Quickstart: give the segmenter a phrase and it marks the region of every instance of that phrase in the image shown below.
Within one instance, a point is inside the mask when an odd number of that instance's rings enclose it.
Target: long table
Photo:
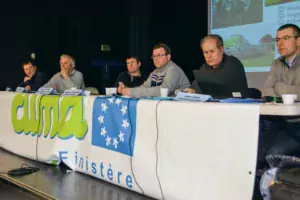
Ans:
[[[57,166],[61,161],[74,170],[157,199],[186,199],[190,200],[203,199],[251,199],[254,185],[258,136],[259,114],[271,115],[281,113],[279,106],[277,112],[273,112],[272,105],[250,104],[232,104],[167,101],[100,96],[78,97],[43,96],[14,93],[0,92],[1,109],[0,122],[2,129],[0,133],[0,147],[21,156]],[[300,111],[295,113],[292,105],[289,114],[299,115]]]
[[[299,116],[300,114],[300,103],[296,103],[291,105],[287,105],[280,103],[266,103],[260,105],[260,114],[263,115],[280,116]]]

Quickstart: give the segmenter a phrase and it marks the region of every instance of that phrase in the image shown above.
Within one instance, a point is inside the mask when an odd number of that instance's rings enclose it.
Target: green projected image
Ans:
[[[282,4],[286,3],[300,1],[298,0],[265,0],[265,6],[270,6],[280,4]]]
[[[225,52],[229,55],[233,55],[239,58],[244,65],[248,67],[254,67],[267,66],[271,64],[274,59],[275,55],[275,44],[271,36],[270,35],[266,35],[259,40],[259,43],[254,45],[249,42],[243,35],[231,35],[228,39],[224,40],[224,42]]]

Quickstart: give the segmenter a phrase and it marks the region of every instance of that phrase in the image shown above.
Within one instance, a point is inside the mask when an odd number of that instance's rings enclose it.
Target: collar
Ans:
[[[281,57],[280,60],[283,64],[289,68],[293,67],[295,62],[297,62],[297,61],[300,56],[299,52],[298,54],[297,54],[292,58],[290,62],[289,62],[284,58],[286,57]]]
[[[139,76],[133,76],[133,75],[128,72],[130,71],[126,71],[127,75],[131,77],[140,77],[141,75],[141,71],[140,74]]]
[[[74,75],[76,71],[74,68],[73,69],[70,75]]]
[[[211,70],[215,70],[221,68],[225,67],[224,66],[224,64],[228,56],[227,54],[223,53],[223,57],[221,61],[217,67],[215,68],[214,69],[211,65],[210,67],[206,62],[206,64]]]
[[[289,63],[285,58],[285,60],[286,64],[290,67],[291,67],[296,57],[296,54],[291,60]]]

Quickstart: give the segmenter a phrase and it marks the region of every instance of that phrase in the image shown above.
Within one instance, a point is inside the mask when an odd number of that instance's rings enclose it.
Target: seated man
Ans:
[[[64,54],[60,56],[60,65],[61,71],[53,76],[48,83],[47,83],[42,87],[53,87],[58,93],[62,93],[66,90],[73,88],[82,89],[84,89],[85,85],[84,84],[83,77],[82,73],[76,70],[75,67],[75,61],[70,55]]]
[[[25,88],[27,92],[32,91],[36,91],[48,81],[48,77],[43,73],[38,70],[34,64],[34,62],[30,60],[27,60],[22,63],[22,64],[25,75],[24,80],[17,86],[19,87],[23,87]]]
[[[160,96],[160,88],[168,88],[169,95],[174,95],[176,89],[181,89],[181,90],[190,86],[190,83],[187,77],[180,67],[175,64],[175,63],[171,61],[171,50],[166,44],[160,43],[153,47],[152,59],[156,68],[149,76],[147,80],[140,87],[130,88],[123,84],[119,84],[118,92],[124,95],[141,97],[139,96]]]
[[[299,35],[300,37],[300,32],[299,27],[293,24],[285,24],[278,29],[276,38],[276,42],[278,50],[281,56],[273,62],[270,72],[264,86],[264,96],[272,96],[281,97],[282,94],[297,94],[300,100],[300,70],[298,69],[300,66],[300,58],[299,54],[300,40]]]
[[[199,73],[208,74],[210,75],[214,74],[221,84],[230,90],[230,89],[234,90],[236,88],[247,88],[247,81],[243,64],[237,58],[233,56],[229,56],[224,53],[224,46],[222,37],[218,35],[212,34],[202,39],[201,44],[201,48],[204,54],[205,62],[200,68]],[[199,86],[197,80],[194,80],[191,88],[187,88],[183,91],[191,93],[201,93],[201,86]]]
[[[141,73],[139,69],[141,65],[141,63],[138,57],[136,56],[131,56],[126,59],[127,71],[120,73],[115,83],[115,86],[118,87],[119,83],[120,82],[128,87],[132,88],[133,87],[137,87],[143,84],[145,80]]]
[[[264,96],[270,96],[281,97],[281,94],[297,94],[300,100],[300,56],[299,52],[300,42],[300,30],[298,26],[293,24],[286,24],[277,29],[276,42],[277,48],[281,56],[273,62],[270,72],[265,82],[264,89]],[[266,121],[269,123],[268,130],[260,134],[259,153],[258,157],[260,162],[263,162],[265,155],[272,154],[283,154],[288,155],[300,149],[300,121],[299,117],[287,117],[281,118],[277,117],[274,119],[267,117]]]

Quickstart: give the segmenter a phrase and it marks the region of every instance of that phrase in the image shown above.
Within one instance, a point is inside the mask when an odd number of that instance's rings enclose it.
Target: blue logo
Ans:
[[[133,156],[136,133],[136,109],[138,100],[136,99],[121,98],[117,97],[105,98],[97,97],[94,102],[93,109],[92,134],[92,145],[111,150],[124,154],[131,156]]]

